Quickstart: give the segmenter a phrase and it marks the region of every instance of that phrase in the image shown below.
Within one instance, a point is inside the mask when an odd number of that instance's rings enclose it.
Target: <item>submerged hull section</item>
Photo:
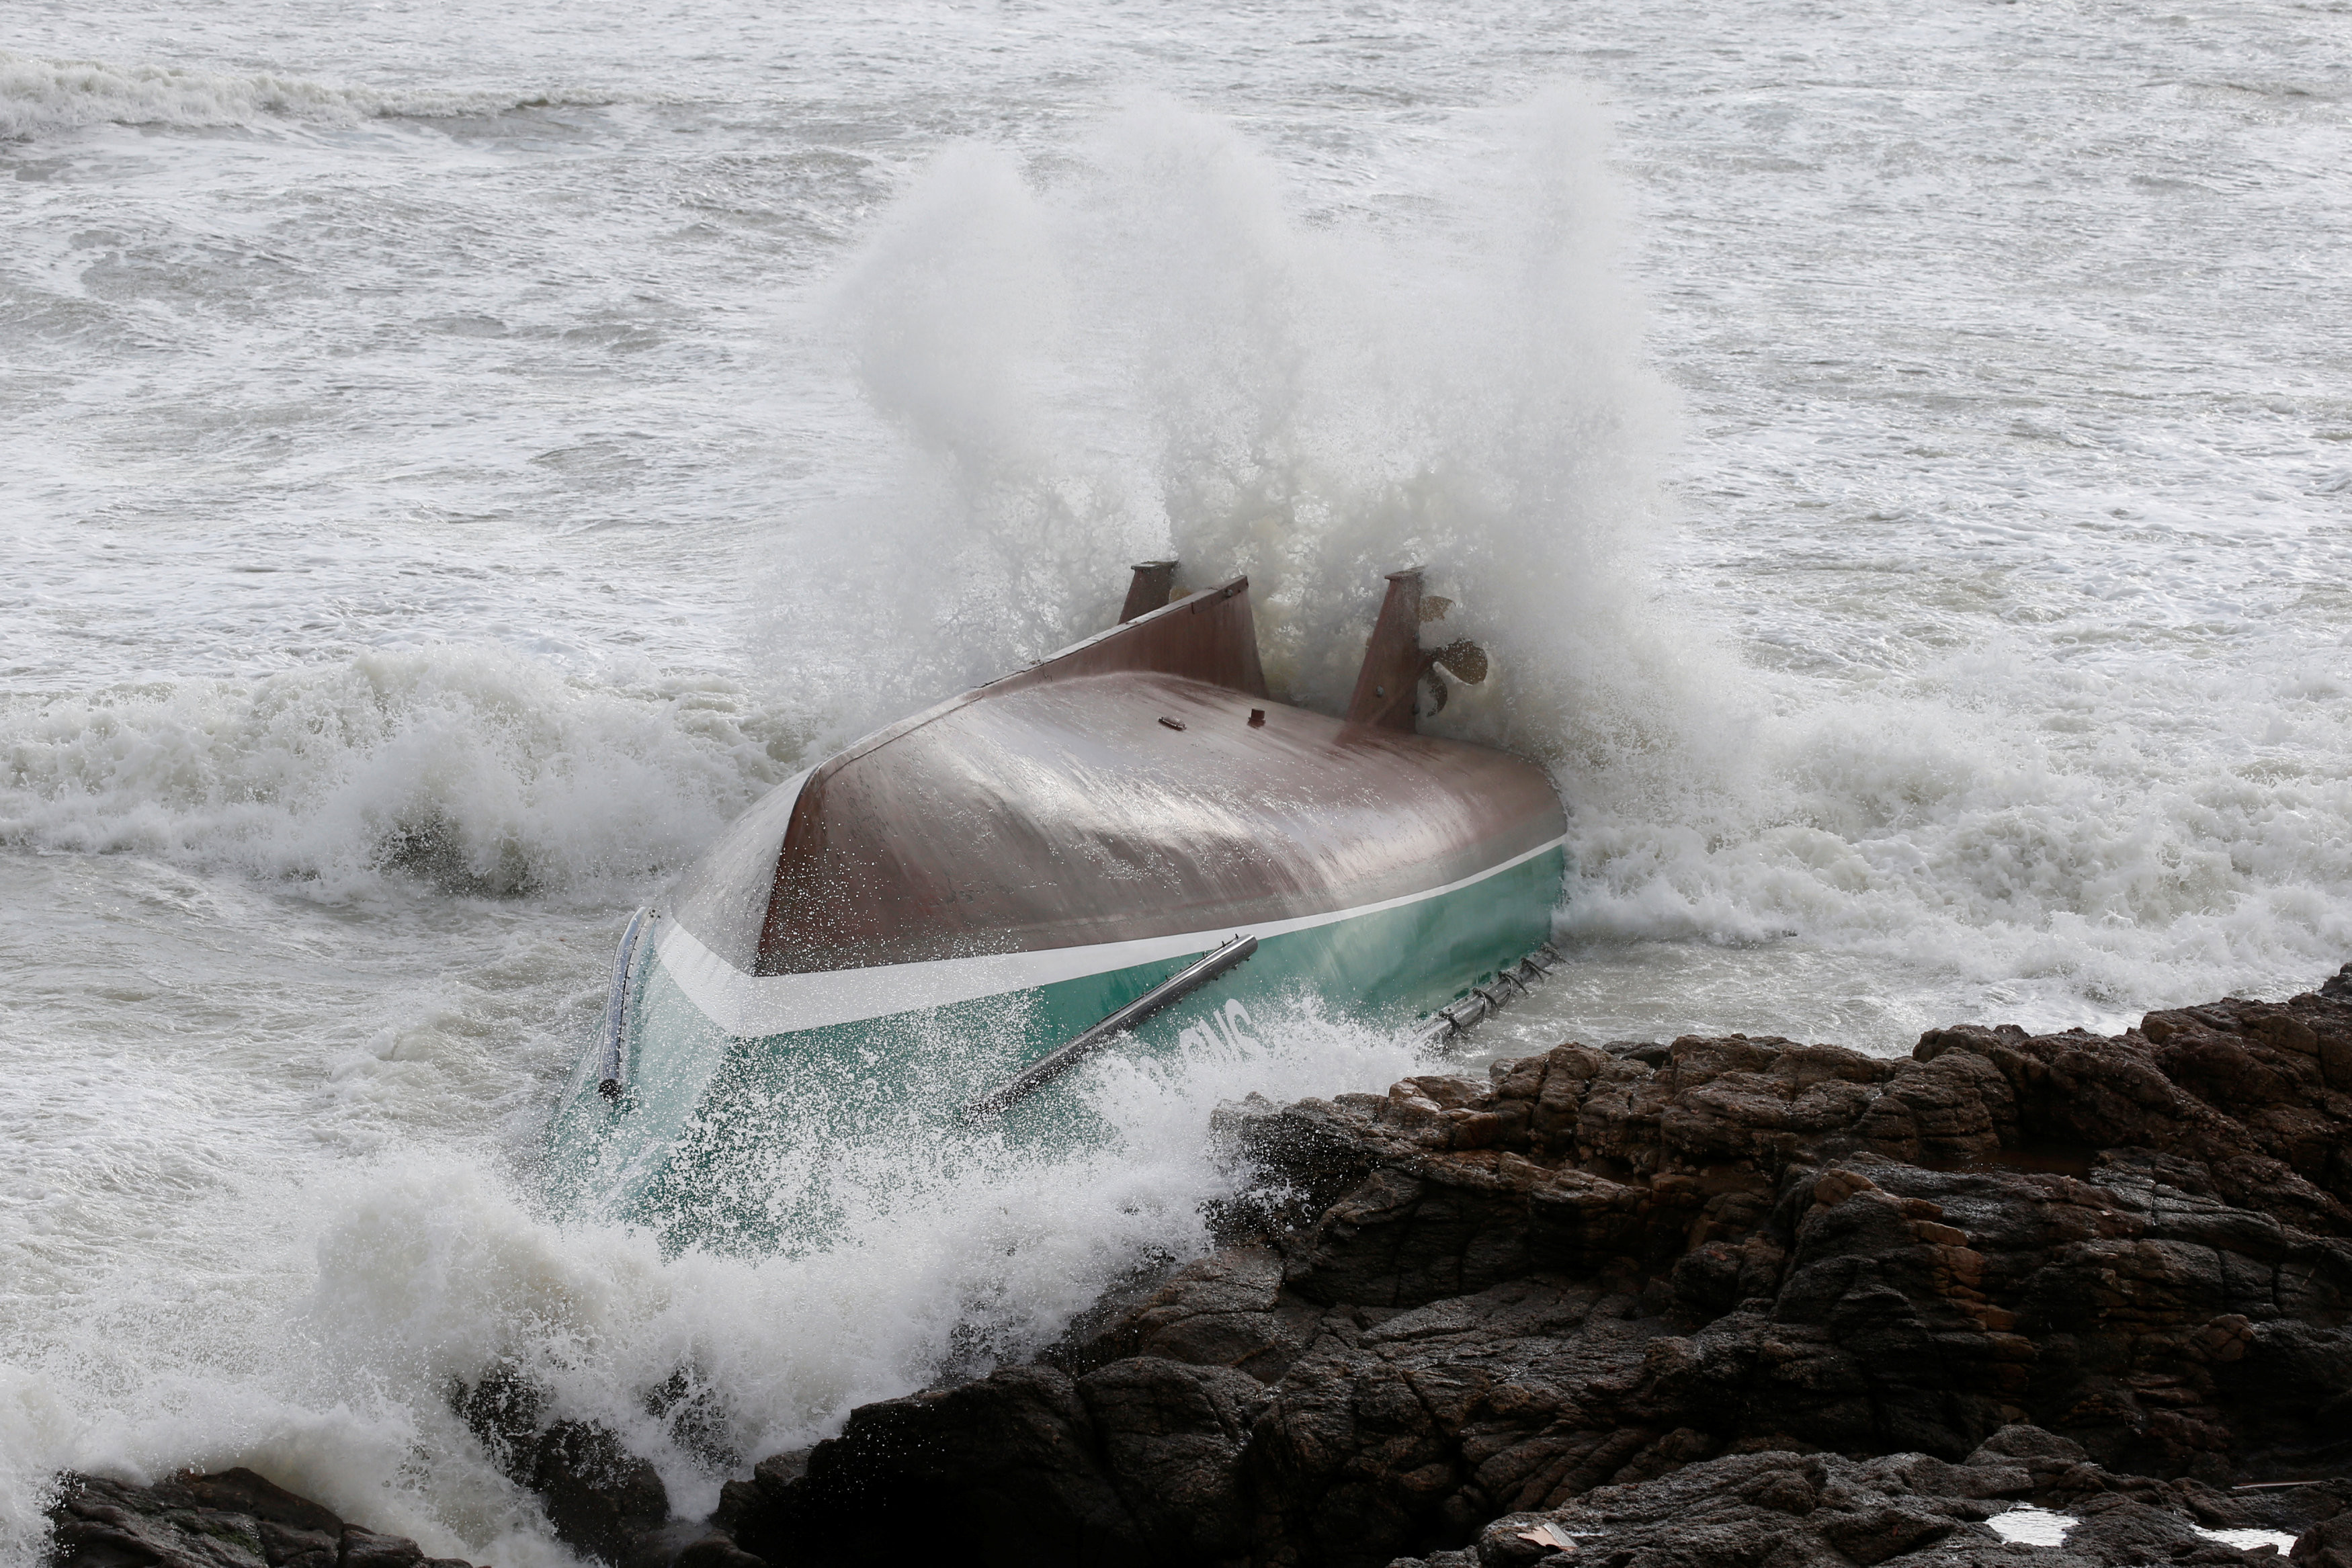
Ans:
[[[1243,580],[1159,609],[1016,674],[879,732],[758,802],[683,880],[625,959],[602,1068],[584,1062],[551,1132],[551,1167],[558,1192],[690,1241],[761,1248],[824,1219],[824,1145],[936,1126],[940,1109],[973,1102],[1234,936],[1256,939],[1249,959],[1133,1028],[1141,1049],[1178,1052],[1234,1043],[1269,1006],[1311,997],[1346,1014],[1399,1024],[1446,1004],[1543,942],[1562,876],[1563,815],[1542,770],[1501,752],[1414,734],[1406,723],[1349,723],[1271,702],[1265,695]],[[1006,1112],[1005,1127],[1027,1138],[1084,1135],[1083,1097],[1055,1083]]]

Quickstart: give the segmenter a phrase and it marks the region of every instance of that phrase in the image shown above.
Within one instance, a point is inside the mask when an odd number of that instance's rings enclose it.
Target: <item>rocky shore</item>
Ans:
[[[1214,1217],[1223,1249],[1093,1312],[1035,1363],[856,1410],[835,1439],[761,1461],[706,1522],[669,1521],[657,1478],[594,1429],[544,1419],[525,1389],[470,1389],[478,1425],[580,1551],[632,1568],[818,1568],[911,1561],[1271,1568],[1761,1567],[2278,1563],[2352,1568],[2352,965],[2315,995],[2160,1011],[2117,1038],[1964,1026],[1928,1032],[1907,1061],[1746,1036],[1559,1048],[1469,1077],[1420,1076],[1376,1095],[1225,1107],[1214,1134],[1258,1176],[1253,1198]],[[237,1556],[173,1556],[114,1483],[69,1477],[58,1511],[60,1556],[88,1563],[375,1568],[373,1543],[282,1546],[258,1527]],[[2063,1544],[2011,1541],[2031,1521]]]

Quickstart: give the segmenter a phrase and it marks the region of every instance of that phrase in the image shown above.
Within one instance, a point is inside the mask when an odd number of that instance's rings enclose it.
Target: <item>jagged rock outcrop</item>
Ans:
[[[2330,994],[2158,1012],[2120,1038],[1963,1027],[1929,1032],[1907,1061],[1745,1036],[1555,1051],[1495,1064],[1486,1080],[1421,1076],[1377,1095],[1228,1109],[1220,1130],[1274,1190],[1227,1219],[1250,1234],[1032,1366],[858,1410],[839,1437],[733,1494],[733,1544],[774,1563],[882,1563],[918,1528],[939,1548],[1040,1562],[1375,1568],[1398,1556],[1475,1548],[1498,1517],[1606,1506],[1666,1542],[1678,1510],[1662,1478],[1787,1476],[1890,1499],[1888,1476],[1975,1474],[1984,1444],[2030,1424],[2078,1445],[2101,1475],[2173,1478],[2210,1490],[2244,1477],[2315,1479],[2352,1462],[2352,999]],[[2034,1487],[1919,1506],[1922,1535],[1798,1531],[1787,1563],[1878,1562],[1976,1533],[1966,1505],[2036,1495]],[[2235,1551],[2134,1513],[2067,1547],[2084,1562],[2122,1561],[2125,1538],[2161,1552]],[[2146,1479],[2102,1487],[2167,1521],[2194,1516],[2186,1493]],[[1624,1562],[1783,1562],[1782,1556],[1679,1555],[1636,1542]]]
[[[90,1476],[65,1476],[51,1517],[53,1562],[95,1568],[469,1568],[460,1560],[426,1558],[415,1542],[349,1524],[323,1507],[285,1490],[248,1469],[235,1469],[215,1474],[185,1473],[146,1487]]]

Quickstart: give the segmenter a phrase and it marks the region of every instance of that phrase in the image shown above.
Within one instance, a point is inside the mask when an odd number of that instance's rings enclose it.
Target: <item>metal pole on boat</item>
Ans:
[[[970,1103],[960,1112],[960,1119],[968,1122],[999,1113],[1066,1072],[1115,1037],[1243,963],[1256,951],[1257,938],[1244,934],[1233,938],[1108,1016],[1039,1061],[994,1091]]]

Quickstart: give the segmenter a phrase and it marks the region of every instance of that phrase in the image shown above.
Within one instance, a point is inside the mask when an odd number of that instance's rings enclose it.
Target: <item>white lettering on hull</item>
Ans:
[[[1243,1003],[1235,999],[1225,1002],[1222,1009],[1212,1012],[1205,1020],[1187,1027],[1178,1036],[1179,1049],[1189,1052],[1223,1046],[1231,1051],[1244,1046],[1257,1047],[1262,1043],[1255,1030],[1255,1021]]]

